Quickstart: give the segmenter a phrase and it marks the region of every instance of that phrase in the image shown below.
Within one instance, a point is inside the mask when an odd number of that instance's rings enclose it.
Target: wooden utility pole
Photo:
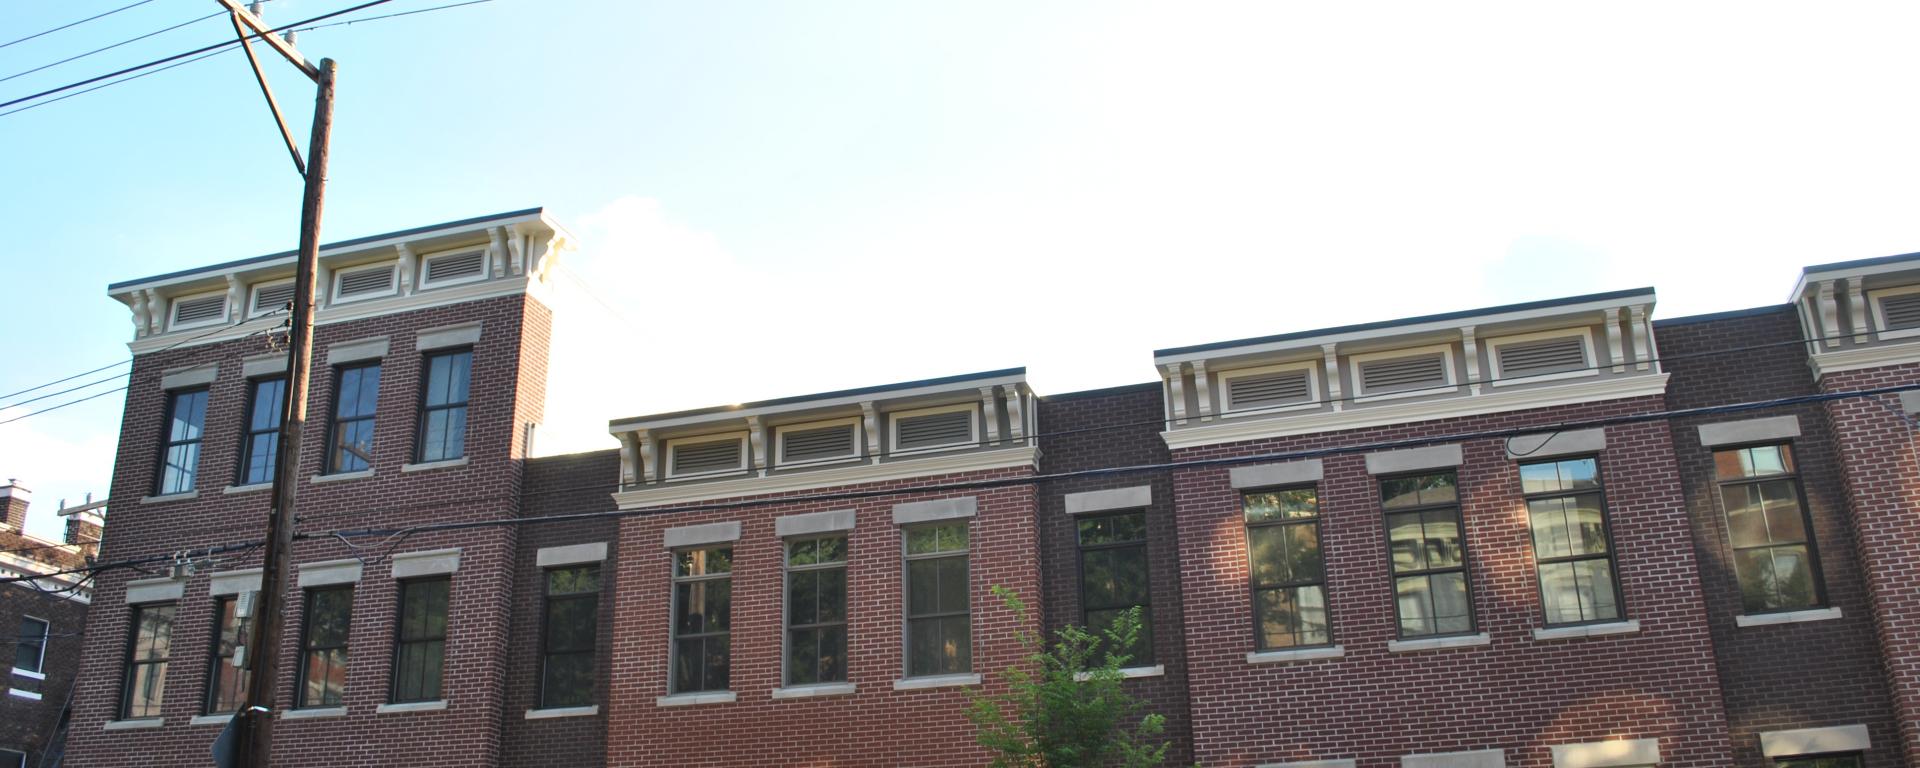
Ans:
[[[244,698],[230,728],[236,739],[227,745],[234,764],[262,768],[270,764],[275,694],[279,680],[280,658],[295,520],[294,509],[303,432],[307,413],[312,344],[315,285],[334,98],[335,63],[329,58],[315,66],[235,0],[216,0],[229,11],[267,101],[305,183],[304,187],[295,288],[289,328],[287,378],[260,584],[241,658],[250,674]],[[248,40],[249,32],[263,40],[316,83],[317,90],[307,157],[303,164]]]

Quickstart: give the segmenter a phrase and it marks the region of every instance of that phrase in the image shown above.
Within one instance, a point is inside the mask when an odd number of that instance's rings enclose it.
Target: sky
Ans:
[[[613,448],[604,425],[617,417],[1023,365],[1042,395],[1155,380],[1151,349],[1624,288],[1657,287],[1657,319],[1783,302],[1803,265],[1920,251],[1920,155],[1908,51],[1920,8],[1909,4],[1643,3],[816,2],[497,1],[305,32],[297,46],[341,65],[323,237],[330,241],[542,205],[579,239],[559,280],[554,367],[541,453]],[[106,283],[293,248],[301,187],[242,55],[235,51],[0,119],[0,395],[125,359],[132,320]],[[97,399],[0,426],[0,472],[35,492],[29,532],[57,537],[56,502],[107,492],[123,402],[112,381],[36,403],[0,396],[0,421],[102,391]],[[102,19],[0,49],[0,78],[216,11],[213,0],[152,0]],[[217,17],[0,84],[3,101],[232,37]],[[12,0],[0,4],[0,43],[123,5],[133,0]],[[312,91],[288,65],[266,60],[273,86],[304,142]],[[272,0],[264,14],[280,25],[351,6],[351,0]],[[436,7],[454,0],[397,0],[339,20]]]

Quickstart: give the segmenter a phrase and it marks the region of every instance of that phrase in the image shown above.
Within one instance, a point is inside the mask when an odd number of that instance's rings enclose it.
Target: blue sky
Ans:
[[[553,451],[603,447],[609,417],[1024,364],[1043,394],[1152,380],[1152,348],[1643,285],[1660,289],[1662,317],[1782,302],[1800,265],[1920,250],[1914,100],[1902,98],[1913,10],[1898,5],[1821,8],[1781,3],[1615,4],[1565,8],[1534,3],[1396,4],[734,2],[495,2],[305,33],[299,47],[342,63],[325,234],[333,240],[524,207],[546,205],[579,236],[560,313],[562,348],[543,446]],[[105,283],[293,247],[300,187],[240,54],[233,53],[0,119],[0,324],[2,393],[124,358],[132,324]],[[51,535],[53,502],[107,489],[121,400],[112,396],[0,427],[0,471],[36,491],[35,531]],[[0,77],[217,10],[212,0],[156,0],[99,21],[0,50]],[[219,18],[0,85],[0,101],[228,37]],[[125,4],[119,0],[0,4],[0,41]],[[288,66],[269,62],[274,84],[303,140],[311,91]],[[273,0],[267,18],[280,24],[349,6],[346,0]],[[778,321],[774,308],[800,297],[829,310],[812,324]],[[397,0],[360,16],[430,7],[448,0]],[[694,310],[727,319],[700,329],[672,319]]]

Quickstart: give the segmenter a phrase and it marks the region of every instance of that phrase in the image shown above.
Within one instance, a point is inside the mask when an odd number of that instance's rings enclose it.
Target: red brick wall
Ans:
[[[87,610],[87,604],[42,593],[27,584],[0,585],[0,643],[0,669],[12,670],[21,617],[30,616],[48,621],[49,638],[46,644],[42,670],[46,679],[38,680],[19,675],[10,675],[6,687],[41,694],[39,701],[0,692],[0,748],[28,754],[27,766],[37,765],[56,730],[79,664]]]
[[[1050,633],[1064,626],[1082,622],[1076,525],[1063,504],[1067,493],[1151,485],[1153,504],[1147,508],[1153,662],[1165,666],[1164,676],[1129,680],[1125,689],[1146,702],[1149,710],[1165,716],[1169,766],[1191,765],[1192,746],[1186,695],[1186,656],[1182,626],[1179,550],[1171,472],[1165,470],[1044,482],[1038,492],[1045,625]],[[1041,434],[1058,435],[1042,439],[1043,470],[1048,474],[1098,468],[1166,463],[1169,453],[1156,422],[1164,414],[1159,384],[1146,384],[1042,399],[1038,411]]]
[[[316,367],[303,446],[298,505],[300,531],[401,527],[435,522],[513,517],[519,508],[521,423],[539,413],[524,397],[539,390],[521,377],[543,375],[544,345],[534,361],[521,356],[521,335],[544,340],[548,314],[520,295],[319,326],[315,333],[316,360],[333,344],[386,335],[390,346],[382,368],[373,478],[317,484],[304,480],[321,471],[334,378],[324,366]],[[503,527],[359,542],[366,567],[355,598],[346,717],[280,722],[275,731],[276,765],[392,764],[469,765],[491,763],[497,756],[516,530]],[[264,536],[269,493],[222,494],[234,480],[247,395],[240,359],[269,351],[259,337],[140,355],[132,371],[113,487],[113,517],[102,556],[111,561]],[[75,708],[71,755],[76,766],[202,763],[218,727],[187,725],[201,711],[214,621],[205,572],[189,578],[177,612],[162,729],[103,732],[102,725],[117,716],[127,635],[126,582],[147,574],[117,569],[100,575]],[[444,547],[462,548],[460,568],[453,578],[444,711],[378,715],[374,708],[388,699],[396,591],[388,555]],[[474,353],[466,448],[469,465],[414,473],[400,471],[412,459],[422,374],[416,331],[476,320],[485,326]],[[152,492],[165,398],[158,381],[164,370],[212,362],[221,366],[210,393],[196,499],[143,505],[137,501]],[[295,545],[292,563],[337,559],[355,554],[335,540],[313,537]],[[301,603],[296,589],[288,606],[283,660],[297,655]],[[230,570],[258,565],[258,552],[226,557],[210,570]],[[293,678],[285,665],[276,708],[290,704]]]
[[[1013,633],[1038,626],[1021,627],[987,590],[995,584],[1013,589],[1031,606],[1038,605],[1034,490],[1029,484],[991,489],[889,496],[850,502],[798,502],[725,510],[628,517],[620,522],[619,594],[615,595],[614,660],[609,679],[608,764],[618,766],[726,766],[772,764],[799,766],[978,766],[988,761],[964,715],[968,694],[961,688],[897,691],[891,685],[903,676],[902,540],[890,514],[895,503],[972,495],[979,508],[970,528],[973,671],[985,675],[988,691],[1000,689],[999,672],[1022,657]],[[858,687],[855,694],[807,699],[772,700],[770,690],[781,686],[782,542],[774,533],[774,518],[787,514],[856,508],[857,527],[849,533],[849,681]],[[737,702],[660,708],[655,699],[666,694],[671,559],[661,543],[667,527],[739,520],[742,537],[734,543],[731,683]],[[924,484],[1027,475],[1031,470],[997,470],[839,489],[906,488]]]
[[[1857,724],[1867,724],[1875,747],[1865,756],[1868,767],[1887,768],[1903,765],[1890,693],[1880,656],[1844,492],[1839,458],[1823,404],[1807,404],[1759,412],[1691,417],[1670,422],[1701,569],[1701,580],[1737,765],[1756,768],[1771,765],[1759,752],[1759,734],[1768,731]],[[1828,604],[1843,610],[1839,620],[1741,628],[1734,620],[1743,610],[1714,473],[1712,449],[1699,445],[1700,424],[1783,415],[1797,416],[1802,433],[1792,444],[1810,515]],[[1802,345],[1786,344],[1721,355],[1713,351],[1792,341],[1803,333],[1790,305],[1658,324],[1656,330],[1671,378],[1667,398],[1670,407],[1687,408],[1812,394],[1817,392]]]
[[[1626,614],[1642,626],[1637,634],[1536,642],[1530,631],[1543,625],[1516,465],[1505,458],[1503,439],[1468,441],[1459,475],[1478,627],[1492,636],[1489,646],[1390,654],[1395,617],[1377,483],[1358,454],[1329,457],[1319,489],[1333,631],[1345,658],[1250,666],[1243,656],[1253,648],[1240,494],[1230,487],[1225,467],[1175,470],[1196,757],[1209,768],[1291,760],[1357,758],[1362,768],[1387,768],[1409,753],[1502,748],[1514,768],[1550,767],[1549,745],[1619,738],[1659,738],[1664,766],[1726,767],[1731,755],[1680,485],[1665,424],[1611,426],[1601,462]],[[1233,456],[1530,425],[1661,410],[1661,397],[1642,398],[1175,451],[1175,460]]]

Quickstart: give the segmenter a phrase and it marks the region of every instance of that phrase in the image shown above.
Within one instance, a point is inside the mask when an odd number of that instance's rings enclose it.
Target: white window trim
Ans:
[[[330,296],[330,304],[341,304],[392,296],[398,294],[398,268],[397,261],[388,261],[367,265],[360,265],[356,267],[334,270]],[[342,296],[340,289],[342,284],[347,276],[375,270],[378,269],[389,269],[388,289],[383,292],[373,292],[351,296]]]
[[[191,294],[187,294],[173,297],[169,300],[167,309],[168,331],[214,326],[227,323],[231,309],[225,298],[226,290],[217,290]],[[214,318],[183,323],[176,321],[179,306],[182,302],[208,298],[215,296],[222,297],[220,314]]]
[[[1561,329],[1491,338],[1485,341],[1493,377],[1489,384],[1496,387],[1537,383],[1565,379],[1598,376],[1599,372],[1591,329],[1586,327],[1570,329]],[[1567,337],[1577,337],[1581,343],[1584,367],[1580,370],[1546,374],[1526,375],[1522,378],[1508,380],[1500,361],[1500,348],[1511,344]]]
[[[293,278],[288,279],[261,281],[250,286],[246,317],[251,318],[262,316],[278,308],[263,308],[258,305],[259,297],[263,289],[293,283]]]
[[[428,290],[483,281],[490,277],[490,261],[485,244],[467,247],[448,249],[420,255],[417,282],[419,290]],[[467,254],[478,252],[481,257],[481,269],[476,275],[438,280],[429,280],[429,262],[437,258]]]
[[[1225,370],[1217,373],[1219,396],[1222,402],[1221,417],[1253,414],[1264,415],[1320,407],[1322,400],[1319,370],[1322,366],[1321,361],[1314,360]],[[1231,382],[1235,379],[1293,370],[1303,370],[1307,373],[1308,400],[1301,403],[1240,408],[1233,402]]]
[[[22,618],[37,621],[43,625],[39,657],[36,664],[37,669],[31,670],[24,670],[18,667],[13,668],[13,674],[30,677],[38,674],[38,679],[44,679],[46,645],[50,641],[51,621],[43,618],[23,613]],[[15,638],[16,642],[22,638]]]
[[[810,467],[858,461],[862,458],[861,451],[864,444],[864,439],[861,416],[850,417],[783,425],[774,427],[775,458],[774,469],[786,464],[784,448],[784,436],[790,432],[838,426],[851,426],[853,430],[851,452],[840,456],[808,459],[799,466]]]
[[[1362,354],[1349,355],[1347,359],[1348,374],[1352,380],[1354,392],[1353,402],[1358,403],[1413,397],[1428,397],[1447,394],[1458,390],[1460,385],[1455,372],[1455,359],[1452,344],[1443,343],[1418,347],[1402,348]],[[1443,358],[1443,368],[1447,389],[1435,387],[1368,395],[1364,390],[1364,383],[1361,373],[1361,363],[1378,360],[1423,356],[1439,352]]]
[[[1920,293],[1920,284],[1870,290],[1866,292],[1872,315],[1876,338],[1882,340],[1920,336],[1920,327],[1894,330],[1888,329],[1882,302],[1884,297]]]
[[[663,477],[667,480],[675,480],[718,476],[742,473],[748,471],[749,432],[744,431],[700,435],[666,440],[665,463]],[[732,468],[685,474],[674,473],[675,456],[679,446],[725,441],[734,439],[738,448],[738,463]]]
[[[889,455],[899,456],[949,450],[964,447],[980,446],[980,405],[976,402],[890,412],[887,414],[889,437]],[[899,447],[899,424],[902,419],[964,410],[972,415],[969,420],[969,436],[967,441],[905,449]]]

